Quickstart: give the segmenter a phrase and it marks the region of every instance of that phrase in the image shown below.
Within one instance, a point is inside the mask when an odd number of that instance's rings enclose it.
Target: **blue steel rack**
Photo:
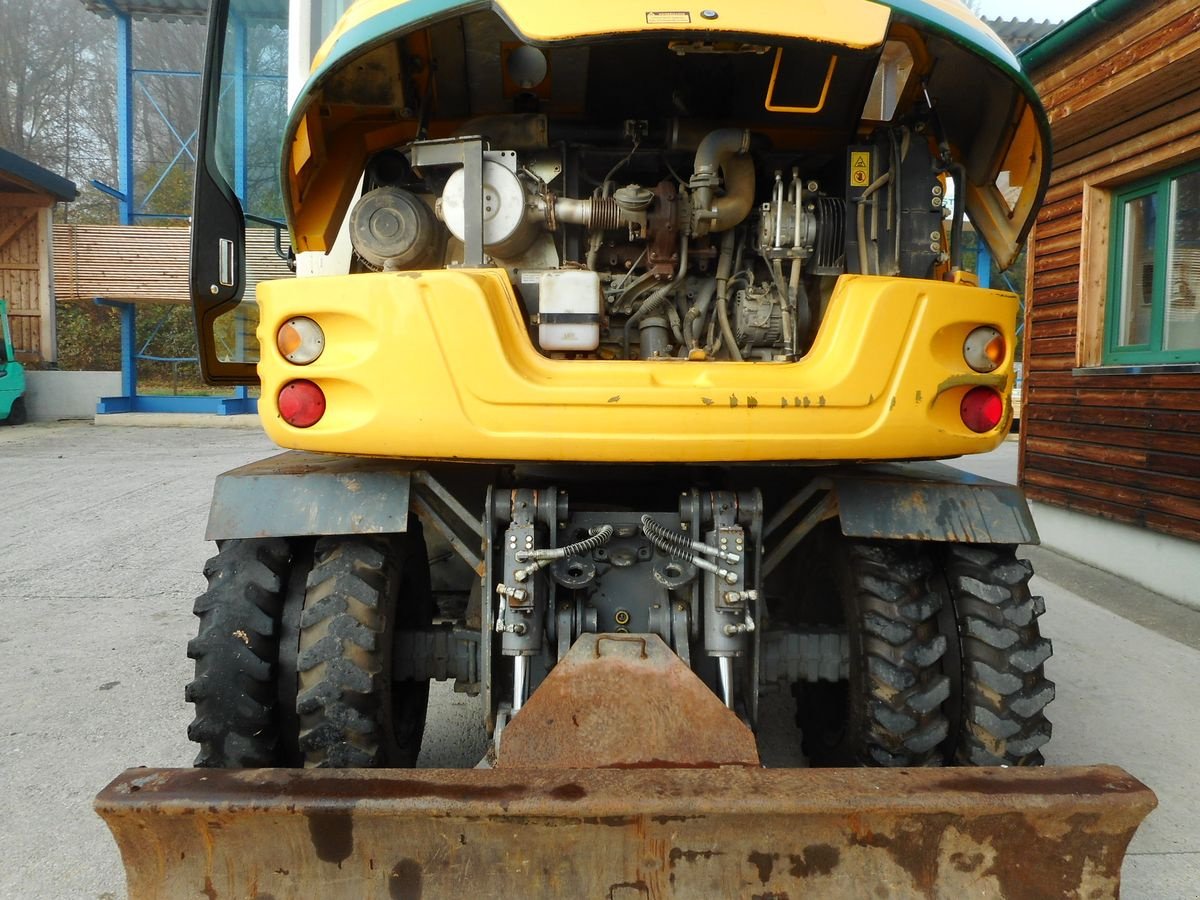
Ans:
[[[93,187],[118,201],[120,224],[133,225],[156,219],[188,220],[189,211],[151,212],[146,207],[169,176],[185,160],[195,164],[194,146],[198,128],[181,129],[172,121],[155,97],[150,83],[158,79],[200,77],[201,72],[182,69],[155,69],[135,66],[135,38],[134,19],[169,20],[193,24],[205,21],[208,0],[140,0],[135,5],[127,0],[81,0],[92,12],[115,19],[116,35],[117,169],[118,187],[92,180]],[[97,413],[144,412],[247,414],[257,413],[257,400],[242,386],[229,397],[162,396],[138,394],[137,361],[187,362],[197,358],[155,356],[148,351],[154,334],[139,347],[136,336],[136,302],[96,297],[96,304],[117,309],[120,314],[122,383],[121,396],[100,398]],[[225,57],[233,62],[234,122],[234,188],[244,204],[248,185],[248,106],[253,81],[286,81],[286,73],[253,72],[249,70],[247,49],[248,19],[232,16],[231,46]],[[144,196],[138,196],[135,145],[135,96],[141,96],[162,121],[177,144],[176,152]],[[277,22],[287,9],[286,0],[262,2],[263,17]]]

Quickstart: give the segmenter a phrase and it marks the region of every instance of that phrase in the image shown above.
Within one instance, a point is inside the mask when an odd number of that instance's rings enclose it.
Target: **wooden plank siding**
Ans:
[[[0,205],[0,298],[7,299],[14,349],[18,359],[24,362],[34,362],[53,357],[53,347],[48,357],[43,351],[43,295],[48,289],[44,256],[47,252],[46,233],[50,213],[41,205],[14,205]]]
[[[1108,191],[1200,157],[1200,10],[1193,0],[1159,0],[1096,33],[1066,55],[1031,73],[1049,113],[1054,141],[1054,168],[1046,201],[1039,213],[1030,252],[1020,468],[1022,484],[1031,499],[1200,542],[1200,371],[1155,372],[1154,367],[1103,372],[1098,366],[1107,267]]]
[[[97,298],[138,303],[190,303],[188,281],[190,228],[172,227],[88,225],[55,225],[54,285],[58,299],[89,301]],[[247,229],[246,265],[247,269],[247,292],[251,294],[259,281],[290,276],[286,263],[276,255],[274,229]]]

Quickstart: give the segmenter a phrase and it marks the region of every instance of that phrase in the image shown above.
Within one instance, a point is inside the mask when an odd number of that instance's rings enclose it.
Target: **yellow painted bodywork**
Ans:
[[[259,285],[262,395],[259,406],[265,430],[281,447],[400,458],[622,462],[715,462],[937,458],[994,449],[1007,433],[1011,414],[992,432],[978,436],[964,427],[959,416],[960,399],[973,385],[990,385],[1007,396],[1011,389],[1016,295],[943,282],[847,275],[839,279],[815,343],[805,358],[792,363],[572,360],[546,358],[533,347],[508,278],[501,269],[365,274],[264,282]],[[293,379],[310,379],[323,389],[329,406],[322,420],[307,430],[290,427],[279,417],[274,398]],[[311,316],[324,330],[327,348],[317,362],[301,367],[286,362],[275,347],[278,327],[295,315]],[[997,371],[985,376],[971,371],[962,359],[963,339],[977,325],[992,325],[1005,335],[1009,355]]]
[[[598,3],[565,3],[560,0],[499,0],[494,6],[524,40],[535,43],[599,37],[636,32],[702,31],[706,30],[742,34],[758,34],[779,38],[800,37],[862,50],[882,43],[892,10],[871,0],[817,0],[782,4],[775,0],[743,0],[722,6],[715,20],[701,17],[701,7],[688,8],[687,19],[652,19],[655,8],[642,0],[608,0]],[[335,43],[351,29],[388,10],[405,4],[408,0],[360,0],[352,5],[320,47],[312,62],[314,71],[322,65]],[[944,1],[947,8],[958,6],[957,2]]]

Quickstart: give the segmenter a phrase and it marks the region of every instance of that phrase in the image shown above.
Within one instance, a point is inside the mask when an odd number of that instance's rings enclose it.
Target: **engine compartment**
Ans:
[[[913,76],[913,56],[896,40],[879,56],[796,42],[783,45],[645,39],[548,51],[523,43],[501,46],[505,98],[471,102],[472,81],[459,105],[483,115],[441,120],[433,112],[456,112],[452,96],[417,112],[416,135],[370,155],[349,220],[354,252],[353,271],[395,271],[490,264],[505,269],[521,301],[532,342],[547,357],[593,359],[795,361],[810,348],[837,277],[846,272],[935,279],[957,267],[944,226],[947,183],[961,178],[932,100]]]
[[[795,360],[809,347],[836,277],[846,272],[928,278],[950,260],[941,224],[944,182],[922,125],[882,129],[873,143],[850,146],[838,161],[815,166],[802,154],[773,150],[754,130],[724,127],[709,130],[693,149],[651,145],[645,120],[626,120],[610,144],[563,141],[556,147],[508,149],[521,134],[554,130],[542,117],[519,116],[485,123],[499,139],[474,136],[414,144],[375,156],[368,169],[365,192],[350,214],[357,265],[363,270],[398,270],[464,265],[469,231],[466,196],[481,195],[480,238],[487,262],[507,270],[522,301],[536,344],[545,353],[604,359]],[[473,178],[466,167],[441,164],[447,143],[467,152],[478,147],[482,171]]]

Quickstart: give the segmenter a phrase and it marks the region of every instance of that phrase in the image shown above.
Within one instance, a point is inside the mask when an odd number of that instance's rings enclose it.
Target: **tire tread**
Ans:
[[[274,717],[274,678],[278,647],[278,618],[290,555],[287,542],[281,538],[224,541],[204,568],[209,588],[196,599],[193,610],[200,620],[198,634],[187,644],[187,655],[195,661],[195,678],[185,686],[185,699],[195,706],[195,717],[188,728],[189,739],[201,745],[194,764],[199,767],[236,768],[269,766],[275,763],[277,738]]]
[[[1013,547],[985,545],[948,545],[946,574],[958,621],[962,658],[962,722],[954,761],[960,764],[982,766],[1030,766],[1044,764],[1041,748],[1050,740],[1052,729],[1044,710],[1054,697],[1054,684],[1045,677],[1044,664],[1052,653],[1051,641],[1041,636],[1037,620],[1046,607],[1042,598],[1031,595],[1028,585],[1033,569],[1026,560],[1017,560]]]
[[[949,679],[942,673],[940,662],[946,648],[946,638],[938,633],[936,615],[941,607],[941,597],[927,588],[932,565],[926,554],[901,545],[882,542],[854,541],[847,545],[846,592],[852,594],[846,616],[857,615],[860,638],[863,658],[863,687],[866,694],[858,761],[873,766],[923,766],[939,764],[938,748],[948,734],[949,725],[941,704],[950,691]]]
[[[298,679],[297,708],[300,718],[299,746],[308,767],[371,767],[383,765],[385,753],[380,729],[384,680],[389,677],[381,651],[389,629],[387,596],[397,583],[399,573],[383,538],[341,536],[318,540],[308,582],[305,605],[300,618],[301,637],[297,665]]]

